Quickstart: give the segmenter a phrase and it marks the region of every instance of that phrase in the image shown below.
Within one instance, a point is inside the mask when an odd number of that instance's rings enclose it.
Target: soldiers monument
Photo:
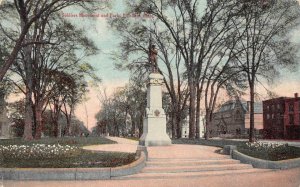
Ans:
[[[149,50],[149,61],[151,65],[151,72],[149,75],[147,89],[147,106],[145,115],[143,123],[143,134],[140,139],[139,145],[146,146],[166,146],[171,145],[171,140],[166,132],[166,117],[164,109],[162,107],[162,91],[161,87],[163,84],[163,76],[158,72],[157,59],[157,55],[158,53],[155,47],[155,45],[151,45],[150,41]]]

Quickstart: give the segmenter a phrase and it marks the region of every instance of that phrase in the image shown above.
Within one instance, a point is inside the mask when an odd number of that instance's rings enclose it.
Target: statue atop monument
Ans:
[[[143,134],[139,141],[139,146],[167,146],[172,144],[171,140],[167,133],[167,129],[166,114],[162,106],[162,87],[164,83],[164,78],[162,74],[158,73],[158,63],[157,65],[158,55],[157,57],[158,52],[156,48],[152,43],[152,38],[150,32],[149,51],[149,62],[151,66],[151,73],[150,71],[147,87],[147,105],[143,122]]]
[[[158,72],[157,60],[157,56],[158,52],[155,45],[152,45],[150,41],[149,50],[149,59],[151,66],[151,72],[154,73]]]

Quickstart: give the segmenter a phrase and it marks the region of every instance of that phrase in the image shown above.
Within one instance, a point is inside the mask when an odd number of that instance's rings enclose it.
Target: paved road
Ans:
[[[255,173],[241,173],[213,176],[193,177],[179,176],[175,178],[139,179],[128,178],[119,180],[108,180],[86,181],[2,181],[2,183],[0,178],[0,187],[39,187],[43,186],[48,187],[112,187],[170,187],[199,187],[197,186],[204,187],[257,187],[300,187],[300,168],[293,169],[272,171]],[[193,158],[203,159],[218,158],[223,159],[227,156],[214,153],[217,148],[197,145],[173,145],[168,147],[151,147],[148,149],[150,158],[159,159],[166,159],[170,158],[175,159],[195,159]],[[110,146],[104,145],[89,147],[89,149],[107,151],[118,151],[135,152],[137,142],[125,139],[113,138],[109,138],[115,141],[119,142],[119,144]]]

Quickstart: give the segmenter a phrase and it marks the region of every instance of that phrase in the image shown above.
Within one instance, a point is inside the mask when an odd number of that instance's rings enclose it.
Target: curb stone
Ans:
[[[137,173],[145,167],[146,163],[146,156],[144,151],[142,151],[138,159],[132,163],[123,166],[111,168],[0,168],[0,178],[7,180],[91,180],[104,179],[108,180],[113,177],[117,177],[129,175]]]
[[[256,158],[246,155],[242,153],[237,150],[236,146],[229,145],[225,145],[223,149],[223,152],[226,154],[231,155],[231,158],[242,161],[240,162],[242,163],[251,164],[254,168],[269,169],[289,169],[293,168],[300,167],[300,158],[291,159],[279,161],[272,161]]]

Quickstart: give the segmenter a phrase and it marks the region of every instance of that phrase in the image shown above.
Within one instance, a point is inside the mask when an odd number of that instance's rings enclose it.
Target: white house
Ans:
[[[182,128],[182,138],[188,138],[189,136],[189,116],[187,116],[187,118],[183,121]],[[201,114],[200,117],[200,123],[197,125],[199,125],[200,133],[200,137],[204,137],[204,127],[205,119],[205,115]]]

